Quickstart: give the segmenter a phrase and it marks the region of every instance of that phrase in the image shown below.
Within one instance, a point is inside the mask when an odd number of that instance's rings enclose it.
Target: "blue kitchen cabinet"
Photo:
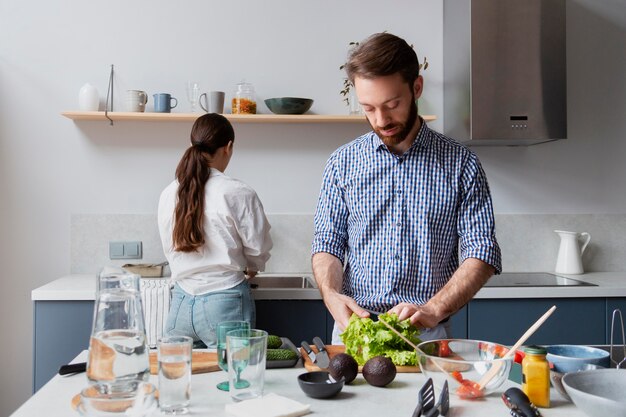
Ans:
[[[468,316],[468,306],[465,306],[456,313],[450,317],[450,329],[452,338],[468,338],[468,322],[467,324]]]
[[[327,310],[322,300],[256,300],[256,306],[257,310],[256,327],[268,331],[267,333],[289,338],[298,347],[301,341],[306,340],[311,344],[313,337],[318,336],[326,343],[330,344],[332,329],[332,319],[330,322],[330,328],[327,327],[329,322]]]
[[[578,344],[597,345],[604,344],[606,340],[606,298],[574,298],[540,299],[479,299],[471,301],[468,307],[468,338],[489,341],[509,345],[514,344],[527,329],[553,305],[557,305],[557,309],[525,344]]]
[[[68,363],[82,351],[88,348],[92,325],[93,309],[94,302],[90,300],[84,301],[35,301],[34,306],[33,375],[33,394],[57,373],[60,366]]]

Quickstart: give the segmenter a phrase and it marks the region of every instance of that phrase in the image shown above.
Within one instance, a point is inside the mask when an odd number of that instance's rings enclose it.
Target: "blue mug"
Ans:
[[[172,109],[176,107],[178,103],[176,98],[167,93],[158,93],[153,95],[154,99],[154,111],[162,113],[170,113]],[[172,106],[172,101],[175,103]]]

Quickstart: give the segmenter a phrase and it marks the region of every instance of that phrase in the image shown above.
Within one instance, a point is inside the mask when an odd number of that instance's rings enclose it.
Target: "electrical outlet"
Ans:
[[[142,259],[142,241],[123,241],[121,242],[109,242],[109,255],[110,259]]]

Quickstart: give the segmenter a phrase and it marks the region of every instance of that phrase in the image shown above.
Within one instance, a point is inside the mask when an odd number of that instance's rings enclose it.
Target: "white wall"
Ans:
[[[178,110],[186,111],[184,84],[190,78],[200,81],[203,90],[224,89],[230,97],[235,84],[243,78],[255,84],[259,98],[288,95],[314,97],[313,111],[320,113],[346,113],[340,95],[342,75],[338,68],[345,58],[348,43],[384,29],[406,38],[429,62],[422,113],[442,114],[442,6],[437,1],[407,0],[388,2],[361,0],[293,2],[288,0],[223,2],[192,0],[181,2],[150,0],[91,2],[77,0],[19,1],[0,0],[0,232],[2,236],[0,292],[1,335],[0,355],[5,362],[0,399],[0,415],[7,415],[29,396],[31,384],[32,308],[30,290],[69,272],[71,213],[153,213],[160,190],[172,179],[174,167],[188,142],[189,123],[118,123],[113,127],[97,122],[74,123],[58,113],[77,108],[77,93],[83,83],[90,82],[105,94],[110,63],[116,66],[116,98],[129,88],[144,89],[150,94],[168,91],[181,100]],[[568,84],[569,140],[526,148],[476,148],[490,179],[496,210],[500,213],[622,213],[626,211],[624,152],[626,125],[625,57],[626,7],[622,0],[572,0],[568,2]],[[324,162],[332,150],[364,130],[364,126],[295,125],[236,125],[236,153],[228,173],[251,184],[259,193],[269,213],[312,213]],[[430,125],[440,130],[442,119]]]

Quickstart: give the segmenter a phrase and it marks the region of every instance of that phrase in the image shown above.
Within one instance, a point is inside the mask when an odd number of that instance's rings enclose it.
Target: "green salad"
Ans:
[[[360,318],[354,313],[350,319],[348,326],[340,336],[346,348],[346,353],[354,357],[359,365],[364,365],[370,358],[381,355],[390,358],[395,365],[416,365],[416,353],[413,348],[383,324],[368,318]],[[379,319],[391,325],[410,341],[417,345],[421,342],[418,329],[411,325],[409,319],[399,321],[395,313],[390,314],[386,313],[379,315]]]

